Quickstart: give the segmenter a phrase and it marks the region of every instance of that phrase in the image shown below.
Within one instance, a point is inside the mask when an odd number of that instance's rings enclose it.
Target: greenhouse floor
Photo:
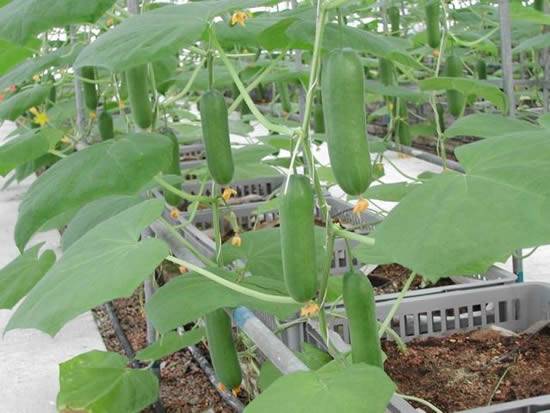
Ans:
[[[95,349],[105,349],[91,313],[87,312],[68,324],[53,338],[37,331],[26,330],[12,331],[0,338],[0,412],[5,413],[41,413],[56,412],[55,401],[58,386],[58,364],[80,353]],[[13,185],[6,190],[0,192],[0,268],[15,258],[18,253],[13,240],[13,234],[19,202],[22,194],[31,182],[30,179],[19,185]],[[395,166],[407,175],[417,177],[421,172],[428,171],[439,172],[441,168],[415,158],[405,157],[394,152],[388,152],[385,164],[386,175],[382,180],[387,183],[405,180],[391,164]],[[550,265],[550,245],[539,249],[524,262],[525,281],[550,281],[548,274]],[[58,244],[59,235],[53,231],[39,234],[33,241],[34,244],[44,241],[53,247]],[[0,310],[0,334],[4,330],[12,311]],[[323,164],[328,164],[328,156],[324,147],[315,154]],[[0,141],[9,133],[11,126],[6,124],[0,128]],[[378,203],[383,209],[390,209],[395,205],[388,203]],[[0,179],[0,187],[5,183],[6,179]],[[332,191],[335,196],[343,195],[337,191]],[[511,263],[507,263],[506,267],[511,269]]]

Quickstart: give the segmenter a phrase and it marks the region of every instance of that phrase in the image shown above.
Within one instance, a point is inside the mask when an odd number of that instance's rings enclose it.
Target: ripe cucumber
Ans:
[[[397,132],[400,144],[407,146],[411,146],[412,140],[408,118],[408,114],[407,105],[405,101],[401,101],[399,111],[399,121],[397,127]]]
[[[217,379],[231,390],[239,387],[242,380],[242,375],[237,353],[234,345],[230,318],[224,309],[218,309],[205,316],[208,348]]]
[[[359,195],[367,189],[371,181],[372,169],[366,131],[365,89],[363,66],[357,54],[352,49],[336,49],[330,53],[324,65],[322,79],[322,89],[323,109],[329,154],[333,172],[339,186],[349,195]]]
[[[98,97],[96,84],[91,82],[96,82],[96,77],[95,68],[87,66],[81,69],[81,76],[83,79],[83,89],[85,104],[87,108],[91,111],[96,111],[98,103]]]
[[[395,84],[395,70],[393,62],[391,60],[383,58],[379,58],[379,76],[380,80],[383,84],[387,86]]]
[[[142,129],[146,129],[150,127],[153,120],[153,116],[151,102],[149,98],[148,77],[148,71],[147,64],[130,69],[126,73],[126,78],[130,105],[135,123]]]
[[[391,35],[394,36],[399,36],[400,32],[400,11],[398,7],[396,6],[392,6],[387,9],[387,14],[389,19],[391,30]]]
[[[352,271],[345,274],[343,282],[343,297],[349,324],[352,350],[352,363],[364,363],[383,368],[383,360],[382,353],[378,336],[378,328],[376,315],[375,298],[374,290],[367,276]]]
[[[165,172],[171,175],[181,176],[180,154],[179,149],[179,143],[175,134],[173,130],[169,128],[159,128],[159,133],[168,137],[171,141],[173,145],[172,154],[172,161],[169,167]],[[166,202],[171,205],[176,207],[181,203],[181,198],[171,192],[166,190],[164,194]]]
[[[165,95],[169,88],[175,83],[174,79],[178,65],[178,60],[176,56],[169,56],[161,60],[157,61],[152,64],[155,78],[155,83],[156,89],[159,94]]]
[[[464,95],[460,92],[456,90],[447,90],[447,96],[449,111],[454,117],[460,116],[463,110],[465,104],[465,100]],[[446,75],[449,77],[463,77],[463,63],[461,59],[457,55],[451,54],[447,59]]]
[[[292,109],[291,103],[289,95],[288,86],[285,82],[280,81],[276,83],[276,88],[279,94],[279,96],[283,111],[287,113],[290,113]]]
[[[308,178],[302,175],[291,175],[285,192],[282,197],[280,208],[280,230],[284,280],[290,296],[299,302],[307,302],[315,296],[317,288],[316,256],[314,229],[314,200],[313,191]]]
[[[203,137],[207,158],[207,164],[210,173],[215,182],[221,185],[225,185],[231,182],[234,172],[234,167],[230,141],[230,137],[228,121],[228,114],[224,96],[219,91],[211,90],[204,93],[200,100],[200,108]]]
[[[111,115],[107,110],[103,110],[98,117],[98,127],[100,135],[103,141],[111,139],[114,137],[114,130],[113,119]]]
[[[478,79],[482,80],[486,80],[487,78],[487,67],[485,61],[482,59],[480,59],[477,63],[477,69]]]
[[[440,43],[441,34],[440,33],[440,0],[428,0],[428,1],[425,7],[426,18],[426,22],[427,38],[429,46],[435,49],[439,47]]]

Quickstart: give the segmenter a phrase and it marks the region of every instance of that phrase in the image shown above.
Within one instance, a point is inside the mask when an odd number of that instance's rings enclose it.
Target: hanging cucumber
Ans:
[[[219,91],[211,90],[204,93],[200,101],[200,108],[203,137],[207,156],[207,164],[211,175],[215,182],[221,185],[225,185],[231,182],[234,172],[234,167],[230,141],[230,137],[228,121],[228,114],[224,96]]]
[[[290,296],[299,302],[307,302],[315,296],[317,288],[317,278],[315,252],[314,221],[314,200],[313,191],[308,178],[302,175],[290,175],[286,191],[282,197],[280,208],[280,230],[284,280]]]
[[[397,38],[400,34],[400,11],[398,7],[396,6],[392,6],[387,9],[387,14],[389,19],[391,31],[391,35],[393,36],[397,36]]]
[[[382,83],[387,86],[395,84],[395,70],[393,62],[391,60],[383,58],[379,58],[379,78]]]
[[[181,176],[181,172],[179,144],[176,135],[173,130],[167,127],[159,128],[159,133],[168,137],[171,141],[173,145],[172,154],[172,161],[169,167],[165,172],[171,175]],[[171,205],[177,207],[181,202],[181,198],[169,191],[165,191],[165,194],[164,194],[166,202]]]
[[[276,88],[279,94],[280,101],[284,112],[289,113],[293,110],[292,109],[290,98],[289,96],[288,85],[284,82],[280,81],[276,83]]]
[[[81,76],[83,79],[83,89],[85,104],[87,108],[91,111],[96,111],[98,100],[97,88],[95,83],[96,77],[95,69],[88,66],[81,68]]]
[[[383,367],[383,360],[382,353],[378,336],[378,328],[376,316],[375,297],[374,290],[368,278],[362,274],[353,271],[345,274],[343,281],[343,295],[344,303],[349,324],[352,350],[352,363],[364,363],[378,367]]]
[[[122,101],[126,101],[128,98],[128,89],[127,84],[126,75],[123,71],[120,75],[120,76],[119,96]]]
[[[313,115],[314,119],[314,132],[318,134],[324,134],[325,132],[325,125],[324,120],[323,107],[321,102],[317,101],[314,106],[314,111]]]
[[[401,101],[399,111],[399,120],[397,126],[397,134],[399,139],[399,143],[406,146],[411,146],[412,140],[408,118],[408,114],[407,105],[405,101]]]
[[[441,103],[437,103],[436,105],[436,109],[439,122],[440,129],[442,133],[444,133],[446,129],[445,120],[444,114],[445,114],[444,108],[442,104]]]
[[[460,92],[456,90],[447,90],[447,96],[449,111],[454,117],[460,116],[463,110],[465,104],[465,100],[464,95]],[[446,76],[451,77],[463,77],[463,63],[461,59],[456,54],[451,54],[447,59]]]
[[[487,78],[487,67],[485,62],[483,59],[479,59],[477,63],[477,69],[478,79],[482,80],[486,80]]]
[[[440,46],[440,40],[441,36],[440,29],[440,0],[428,0],[428,1],[425,7],[426,19],[426,24],[427,38],[429,46],[435,49]]]
[[[98,127],[100,135],[103,141],[111,139],[114,137],[114,130],[113,119],[111,115],[107,110],[103,110],[98,117]]]
[[[535,0],[534,3],[534,9],[540,12],[544,12],[544,0]]]
[[[153,117],[151,102],[149,98],[148,77],[148,69],[147,64],[130,69],[126,73],[126,78],[130,105],[135,123],[142,129],[146,129],[150,127],[152,123]]]
[[[236,389],[240,386],[242,379],[242,375],[237,353],[234,345],[230,318],[224,309],[218,309],[205,316],[208,348],[217,379],[231,390]]]
[[[370,184],[372,170],[366,130],[365,89],[364,81],[363,66],[357,54],[351,49],[337,49],[330,53],[324,65],[322,79],[322,89],[323,109],[329,154],[333,172],[337,182],[348,195],[358,195],[364,192]]]
[[[152,63],[155,79],[156,90],[160,94],[165,95],[169,88],[175,83],[174,79],[178,65],[178,60],[176,56],[169,56],[161,60]]]
[[[50,74],[49,79],[52,83],[46,107],[49,109],[55,105],[57,97],[57,89],[55,85],[55,78],[51,75]]]

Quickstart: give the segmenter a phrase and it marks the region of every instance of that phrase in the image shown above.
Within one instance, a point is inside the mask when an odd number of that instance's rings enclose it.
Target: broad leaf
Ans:
[[[510,16],[512,20],[516,20],[531,23],[537,24],[550,25],[550,16],[531,7],[526,7],[521,4],[521,2],[510,2]]]
[[[365,198],[391,202],[398,202],[404,197],[412,191],[419,187],[419,185],[413,183],[403,182],[396,183],[380,184],[370,186],[367,190],[363,195]]]
[[[0,9],[0,37],[15,43],[23,44],[36,35],[40,33],[55,27],[61,27],[75,23],[93,23],[97,20],[114,4],[116,0],[97,0],[93,1],[85,0],[15,0]]]
[[[68,225],[63,234],[61,241],[61,245],[64,251],[81,237],[98,224],[115,215],[143,201],[139,196],[121,195],[115,195],[96,200],[88,204],[81,208]]]
[[[67,322],[82,313],[107,301],[122,297],[127,297],[153,272],[156,267],[169,253],[167,246],[161,240],[150,238],[138,242],[140,232],[160,216],[164,207],[163,202],[156,200],[150,200],[133,207],[99,224],[73,244],[32,290],[9,321],[6,331],[17,328],[36,328],[53,336]]]
[[[177,327],[196,320],[202,316],[219,308],[232,307],[243,305],[261,311],[276,315],[279,319],[284,319],[298,310],[301,305],[283,304],[276,304],[256,299],[229,289],[196,273],[188,273],[183,276],[175,278],[157,291],[146,305],[146,312],[155,327],[160,333],[164,333]],[[223,277],[248,288],[261,292],[276,295],[289,296],[283,282],[259,276],[247,277],[241,280],[237,275],[221,269],[209,268],[209,270]]]
[[[246,407],[245,413],[267,413],[286,412],[290,413],[309,412],[331,413],[335,412],[358,413],[384,413],[396,387],[382,369],[364,364],[356,364],[345,367],[336,368],[332,366],[333,362],[317,371],[299,372],[290,374],[281,378],[274,383]]]
[[[506,96],[504,94],[497,86],[485,81],[465,78],[445,77],[438,77],[436,78],[431,78],[419,81],[420,88],[425,91],[436,90],[456,90],[467,96],[469,95],[473,95],[485,98],[492,103],[503,112],[506,110],[507,106]]]
[[[39,244],[29,249],[6,266],[0,271],[0,309],[10,309],[33,288],[36,283],[42,278],[54,263],[56,258],[55,254],[50,250],[45,251],[39,258],[38,254],[40,249],[43,244]]]
[[[156,401],[159,394],[159,383],[155,375],[149,370],[127,368],[128,359],[116,353],[94,350],[77,356],[65,362],[60,365],[60,391],[57,398],[57,409],[62,412],[87,412],[91,413],[120,412],[137,413]]]
[[[19,209],[19,215],[15,232],[16,243],[20,249],[24,248],[31,236],[47,222],[61,214],[71,210],[75,212],[86,203],[106,196],[118,194],[134,195],[158,173],[170,166],[172,145],[170,140],[163,135],[153,134],[135,134],[94,145],[61,160],[35,181],[25,195]]]
[[[527,39],[523,41],[517,46],[513,50],[514,53],[520,53],[520,52],[533,49],[533,50],[537,50],[545,48],[550,46],[550,33],[543,33],[534,37]]]
[[[164,334],[155,342],[136,354],[136,358],[139,360],[149,362],[161,359],[185,348],[196,344],[204,338],[206,334],[205,329],[201,327],[192,329],[191,331],[180,334],[176,331],[171,331]]]
[[[0,39],[0,74],[3,74],[10,70],[25,59],[33,55],[34,51],[33,48],[40,46],[40,42],[36,39],[25,46],[16,45],[7,41]]]
[[[8,120],[15,121],[16,119],[30,108],[39,105],[45,101],[49,95],[51,87],[46,85],[36,85],[14,95],[0,104],[0,120]]]
[[[488,138],[497,137],[517,132],[526,132],[539,129],[536,125],[528,122],[495,114],[481,113],[477,113],[457,119],[445,132],[446,138],[452,138],[458,136],[471,136],[483,138]]]
[[[0,146],[0,175],[4,176],[10,171],[23,164],[34,160],[48,153],[63,136],[63,131],[51,128],[42,128],[38,130],[31,130],[21,135],[17,136]]]

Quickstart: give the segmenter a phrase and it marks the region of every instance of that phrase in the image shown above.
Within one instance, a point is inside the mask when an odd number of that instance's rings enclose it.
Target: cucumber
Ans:
[[[176,135],[173,130],[167,127],[159,129],[159,133],[168,137],[171,141],[173,145],[172,156],[172,161],[169,167],[165,172],[171,175],[181,176],[181,172],[179,144]],[[169,191],[165,191],[164,196],[167,203],[175,207],[177,207],[182,201],[180,197],[176,195]]]
[[[382,83],[387,86],[395,84],[395,70],[393,62],[391,60],[383,58],[379,58],[379,78]]]
[[[290,98],[289,96],[288,85],[284,82],[280,81],[276,83],[276,88],[279,94],[280,101],[284,112],[289,113],[293,110],[292,109]]]
[[[479,59],[477,63],[477,69],[478,79],[482,80],[486,80],[487,78],[487,67],[485,62],[483,59]]]
[[[371,182],[372,169],[366,131],[365,88],[364,81],[363,66],[357,54],[352,49],[336,49],[330,53],[324,65],[322,79],[322,89],[323,109],[329,154],[333,172],[339,186],[349,195],[358,195],[364,192]]]
[[[286,191],[282,197],[280,208],[280,230],[284,280],[290,296],[299,302],[307,302],[315,296],[317,289],[316,256],[314,230],[314,200],[313,191],[308,178],[302,175],[290,175]]]
[[[208,348],[217,379],[231,390],[239,387],[242,381],[242,375],[237,353],[234,345],[230,318],[224,309],[218,309],[206,315],[205,319],[206,323],[206,331],[208,343]]]
[[[155,79],[155,83],[156,89],[159,94],[165,95],[168,90],[175,82],[174,77],[175,77],[178,65],[178,60],[176,56],[169,56],[161,60],[152,63]]]
[[[200,100],[200,108],[203,137],[207,158],[207,164],[210,173],[215,182],[221,185],[225,185],[231,182],[234,174],[234,167],[230,141],[230,137],[228,121],[228,112],[223,94],[215,90],[211,90],[204,93]]]
[[[81,77],[84,79],[82,83],[83,87],[84,98],[86,107],[91,111],[96,111],[98,103],[98,97],[97,88],[95,83],[90,83],[96,81],[96,77],[95,68],[87,66],[81,69]]]
[[[399,139],[399,143],[406,146],[411,146],[412,140],[408,118],[408,114],[407,105],[405,101],[401,101],[399,111],[399,120],[397,126],[397,134]]]
[[[113,119],[111,115],[107,110],[103,110],[98,117],[98,127],[100,135],[103,141],[111,139],[114,137],[114,132]]]
[[[352,363],[364,363],[378,367],[383,368],[383,360],[382,353],[378,336],[378,328],[376,316],[375,297],[374,290],[367,276],[353,271],[344,274],[343,285],[343,298],[349,325],[352,350]]]
[[[544,12],[544,0],[535,0],[534,3],[534,9],[540,12]]]
[[[318,134],[324,134],[325,132],[324,116],[323,111],[323,107],[321,102],[317,101],[314,106],[314,111],[313,115],[314,119],[314,132]]]
[[[465,103],[465,99],[464,95],[460,92],[456,90],[447,90],[447,96],[449,111],[454,117],[459,117],[463,110]],[[463,77],[463,63],[461,59],[456,54],[451,54],[447,59],[446,76],[451,77]]]
[[[391,35],[394,36],[398,37],[400,34],[400,11],[398,7],[396,6],[392,6],[387,9],[387,15],[389,19],[391,30]]]
[[[55,105],[57,97],[57,89],[55,85],[55,80],[52,75],[51,77],[50,75],[50,79],[52,83],[46,107],[49,109]]]
[[[442,104],[441,103],[437,103],[436,105],[436,109],[440,127],[442,133],[444,133],[446,129],[445,120],[444,114],[445,114],[444,108]]]
[[[126,101],[128,98],[128,89],[127,84],[126,75],[124,72],[120,74],[119,96],[122,101]]]
[[[429,46],[435,49],[440,46],[440,40],[441,36],[440,29],[440,0],[428,0],[428,1],[425,7],[426,18],[426,22],[427,40]]]
[[[126,73],[126,78],[130,105],[134,121],[142,129],[146,129],[150,127],[153,120],[153,116],[151,102],[149,98],[148,77],[148,71],[147,64],[130,69]]]

